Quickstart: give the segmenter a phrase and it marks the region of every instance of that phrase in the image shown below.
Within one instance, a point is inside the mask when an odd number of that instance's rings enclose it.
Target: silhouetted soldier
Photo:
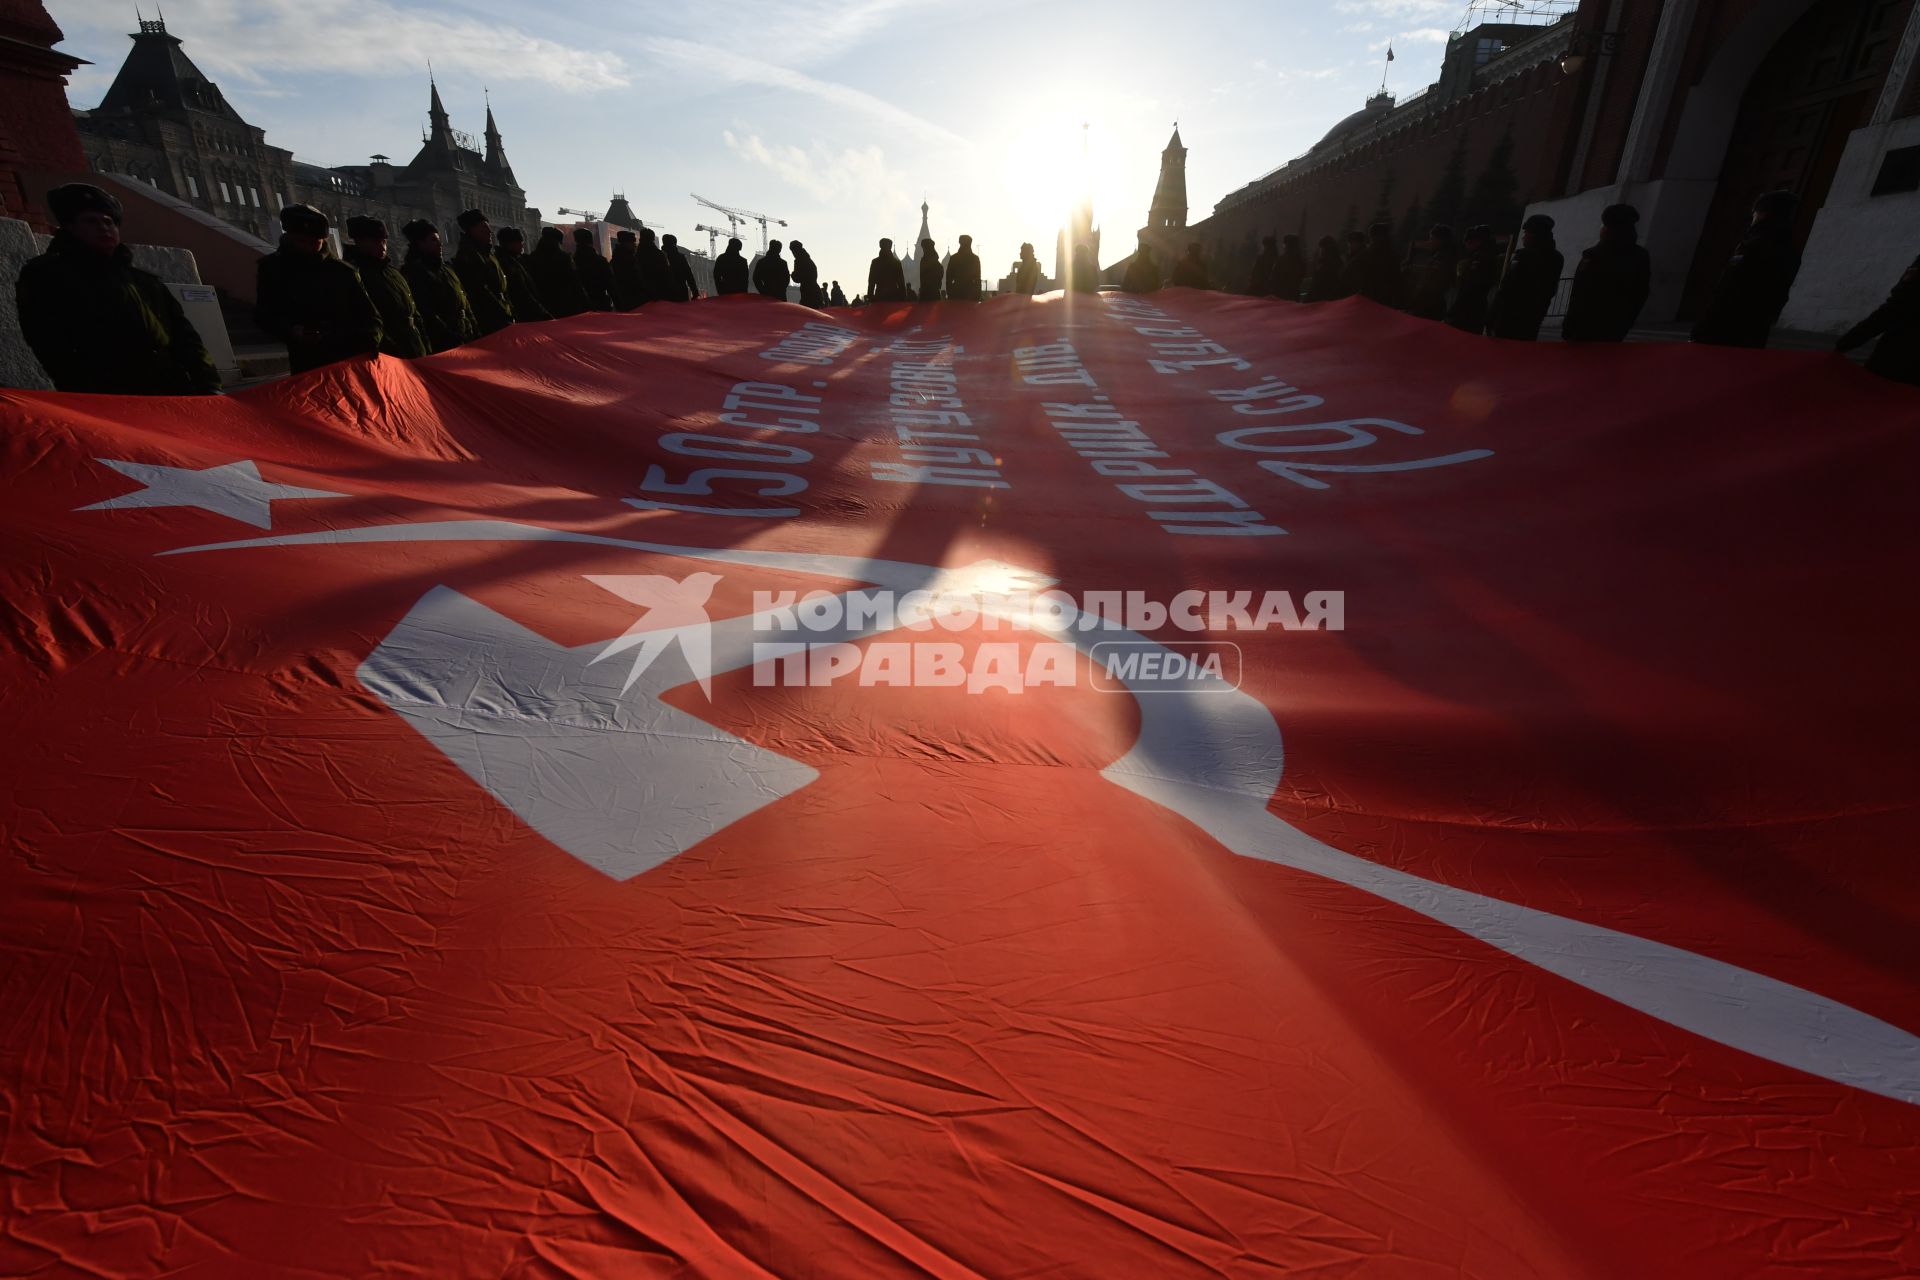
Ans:
[[[453,270],[444,261],[440,231],[430,220],[418,219],[401,228],[410,245],[401,269],[414,297],[419,316],[421,331],[432,353],[453,349],[478,337],[478,328],[464,290]]]
[[[972,302],[980,302],[982,295],[981,262],[972,247],[972,236],[964,234],[958,237],[959,247],[950,257],[946,265],[946,289],[949,300]]]
[[[452,265],[466,294],[480,332],[483,336],[503,329],[515,321],[508,293],[505,273],[495,255],[492,229],[485,214],[477,208],[465,211],[456,219],[462,235]]]
[[[1262,238],[1260,251],[1253,261],[1245,291],[1248,295],[1256,297],[1273,297],[1276,291],[1275,277],[1279,267],[1280,256],[1276,237],[1269,235]]]
[[[495,258],[506,281],[508,298],[515,323],[547,321],[553,318],[540,299],[535,282],[525,263],[524,234],[519,228],[507,227],[499,230],[496,236]]]
[[[1446,323],[1469,333],[1478,334],[1484,330],[1487,320],[1489,295],[1497,280],[1500,264],[1494,248],[1491,227],[1477,224],[1466,232],[1465,250],[1457,265],[1454,297],[1446,315]]]
[[[749,288],[749,264],[741,252],[743,242],[737,238],[731,238],[726,249],[716,260],[714,266],[714,293],[719,296],[747,293]]]
[[[614,279],[611,265],[598,248],[592,230],[582,227],[574,230],[573,266],[589,309],[599,311],[614,311]]]
[[[1172,283],[1176,286],[1197,289],[1210,289],[1211,285],[1208,271],[1203,255],[1202,245],[1198,242],[1190,242],[1185,255],[1174,266]]]
[[[1899,382],[1920,385],[1920,258],[1916,258],[1893,287],[1885,303],[1836,341],[1836,351],[1849,351],[1876,337],[1880,340],[1865,364],[1872,373]]]
[[[1036,293],[1042,274],[1033,245],[1029,242],[1021,244],[1014,272],[1014,292],[1019,295],[1030,296]]]
[[[836,307],[844,307],[850,304],[840,284],[837,280],[832,282],[829,294],[829,304]]]
[[[941,298],[944,278],[944,270],[933,239],[926,239],[921,242],[919,268],[919,300],[936,301]]]
[[[671,286],[670,266],[652,228],[642,227],[636,236],[635,259],[641,290],[640,299],[642,304],[667,299]]]
[[[350,242],[343,252],[343,259],[355,269],[379,317],[381,328],[380,353],[410,360],[427,354],[428,347],[419,327],[419,317],[410,286],[390,258],[387,229],[381,220],[365,216],[352,216],[345,221]]]
[[[1083,242],[1073,246],[1070,270],[1071,274],[1070,287],[1073,292],[1097,293],[1100,280],[1100,271],[1092,246]]]
[[[355,269],[331,255],[327,237],[329,223],[324,213],[306,204],[285,205],[279,213],[283,231],[278,248],[258,261],[256,273],[256,318],[261,328],[288,346],[290,371],[297,373],[356,356],[376,354],[383,336],[377,312]]]
[[[771,240],[766,251],[753,268],[753,283],[755,291],[761,295],[783,301],[787,300],[790,275],[787,265],[781,256],[782,244],[779,240]]]
[[[1350,273],[1358,293],[1384,305],[1394,307],[1400,306],[1405,289],[1402,271],[1393,249],[1391,228],[1387,223],[1377,222],[1369,229],[1364,249],[1358,257],[1350,260]]]
[[[1282,237],[1282,247],[1274,277],[1274,296],[1292,302],[1300,300],[1307,270],[1307,263],[1302,249],[1300,235],[1288,234]]]
[[[620,312],[630,312],[644,301],[644,286],[641,280],[636,252],[637,238],[632,230],[623,229],[617,232],[610,264],[614,309]]]
[[[1637,243],[1638,210],[1629,204],[1614,204],[1602,211],[1600,240],[1583,252],[1574,272],[1562,334],[1565,341],[1623,341],[1637,319],[1650,290],[1651,267],[1648,252]]]
[[[1345,276],[1347,265],[1340,248],[1340,242],[1332,235],[1324,235],[1318,240],[1308,274],[1303,296],[1305,302],[1317,302],[1334,300],[1347,296]]]
[[[59,225],[45,252],[23,264],[16,286],[20,330],[58,391],[129,395],[192,395],[217,393],[221,382],[201,340],[176,299],[159,277],[131,265],[131,251],[121,243],[122,207],[116,198],[96,186],[74,183],[49,190],[45,202]]]
[[[800,241],[795,241],[788,245],[793,257],[792,280],[800,288],[800,301],[803,306],[817,308],[823,305],[824,297],[819,286],[817,266]]]
[[[1754,206],[1749,230],[1735,250],[1691,336],[1694,342],[1755,348],[1765,347],[1769,332],[1784,307],[1801,264],[1801,255],[1793,240],[1793,221],[1797,200],[1791,191],[1777,190],[1760,195]]]
[[[1138,242],[1136,250],[1123,275],[1121,286],[1124,291],[1130,293],[1152,293],[1161,287],[1161,273],[1150,246],[1144,236]]]
[[[1557,249],[1553,233],[1554,221],[1549,215],[1535,214],[1523,222],[1521,247],[1514,252],[1490,305],[1488,331],[1497,337],[1528,341],[1537,340],[1540,326],[1557,292],[1564,265],[1564,257]]]
[[[526,255],[525,264],[543,307],[553,317],[562,318],[578,314],[588,309],[587,295],[577,275],[572,261],[564,250],[564,234],[558,227],[543,227],[536,247]]]
[[[1455,282],[1458,260],[1452,229],[1442,224],[1430,227],[1427,239],[1419,247],[1425,252],[1419,261],[1410,260],[1407,271],[1408,312],[1424,319],[1441,320],[1447,314],[1449,298]]]
[[[1367,268],[1366,257],[1370,240],[1368,232],[1351,230],[1344,234],[1344,258],[1345,264],[1339,297],[1358,296],[1363,293],[1362,287]]]
[[[662,237],[661,251],[666,261],[668,277],[665,298],[670,301],[688,302],[699,298],[700,294],[690,263],[678,244],[676,235],[669,233]]]
[[[888,237],[879,240],[879,252],[871,262],[866,296],[869,302],[897,302],[907,300],[907,288],[902,264],[892,251],[892,242]]]

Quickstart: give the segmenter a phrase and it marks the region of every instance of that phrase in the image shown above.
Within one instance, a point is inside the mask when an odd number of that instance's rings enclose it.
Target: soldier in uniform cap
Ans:
[[[763,256],[753,265],[752,276],[754,290],[762,296],[786,301],[790,276],[787,266],[781,255],[782,243],[777,240],[772,240]]]
[[[837,280],[831,283],[828,300],[830,306],[843,307],[849,305],[848,300]]]
[[[666,299],[670,291],[670,267],[652,229],[643,226],[638,232],[635,259],[640,281],[640,300],[642,304]]]
[[[1765,347],[1770,330],[1785,306],[1802,260],[1793,238],[1793,223],[1797,200],[1791,191],[1777,190],[1760,195],[1754,206],[1749,229],[1735,250],[1691,336],[1694,342],[1755,348]]]
[[[633,231],[624,229],[616,233],[610,264],[614,310],[627,313],[639,306],[644,300],[644,286],[640,276],[639,265],[636,255],[637,237]]]
[[[907,289],[903,266],[893,252],[891,238],[881,238],[878,243],[879,251],[871,263],[866,297],[869,302],[897,302],[907,300]]]
[[[278,248],[258,261],[256,273],[256,316],[261,328],[287,345],[291,372],[298,373],[352,357],[378,353],[384,335],[379,315],[355,269],[331,255],[328,239],[329,223],[324,213],[306,204],[286,205],[279,213],[283,231]]]
[[[1275,296],[1274,276],[1278,268],[1280,258],[1277,236],[1263,236],[1261,249],[1253,261],[1245,291],[1249,296],[1258,297]]]
[[[1600,241],[1584,251],[1575,270],[1562,335],[1565,341],[1623,341],[1637,319],[1650,290],[1651,268],[1649,253],[1637,243],[1638,210],[1627,204],[1613,204],[1602,211]]]
[[[936,301],[941,298],[944,279],[944,269],[938,254],[935,242],[929,238],[923,240],[920,245],[919,280],[919,299],[925,301]]]
[[[1349,253],[1348,280],[1353,292],[1386,306],[1400,307],[1406,288],[1405,277],[1393,251],[1392,228],[1386,222],[1375,222],[1368,230],[1362,248],[1356,253]]]
[[[1314,302],[1336,300],[1348,295],[1346,284],[1347,264],[1338,239],[1331,235],[1323,235],[1317,242],[1303,294],[1303,301]]]
[[[1527,341],[1537,340],[1540,326],[1556,294],[1564,265],[1564,257],[1557,249],[1553,233],[1554,220],[1545,214],[1534,214],[1523,222],[1521,246],[1512,255],[1490,305],[1488,332],[1497,337]]]
[[[350,242],[343,252],[343,259],[358,272],[362,283],[380,318],[382,335],[379,348],[382,354],[409,359],[426,355],[428,348],[419,328],[418,311],[409,285],[390,259],[387,228],[381,220],[365,216],[351,216],[345,221]]]
[[[481,335],[491,334],[512,324],[515,318],[504,271],[495,255],[492,229],[486,215],[480,209],[469,209],[459,215],[457,221],[461,235],[452,266],[466,294]]]
[[[800,241],[792,241],[789,246],[793,256],[792,281],[799,286],[801,293],[800,301],[803,306],[818,308],[824,304],[824,298],[819,285],[817,266]]]
[[[714,290],[717,297],[749,292],[749,265],[742,253],[742,240],[730,237],[726,250],[716,259],[714,267]]]
[[[1123,274],[1122,289],[1130,293],[1149,293],[1159,290],[1162,282],[1161,272],[1146,238],[1143,234],[1139,239],[1136,250]]]
[[[982,285],[980,260],[972,247],[972,237],[966,233],[958,237],[958,247],[946,264],[946,286],[948,299],[957,301],[976,302],[981,301]]]
[[[1880,340],[1866,363],[1868,370],[1885,378],[1920,386],[1920,258],[1916,258],[1894,286],[1884,304],[1838,339],[1836,349],[1843,352],[1851,350],[1876,337]]]
[[[1430,228],[1427,238],[1418,247],[1423,254],[1417,259],[1410,257],[1405,276],[1408,294],[1407,310],[1413,315],[1432,320],[1441,320],[1446,316],[1458,266],[1458,256],[1452,227],[1436,224]]]
[[[1307,272],[1307,263],[1301,245],[1301,237],[1296,234],[1286,234],[1281,239],[1281,251],[1274,275],[1274,296],[1292,302],[1299,302]]]
[[[1033,244],[1023,241],[1013,273],[1015,294],[1023,296],[1032,296],[1037,292],[1042,273]]]
[[[562,318],[578,314],[587,309],[587,298],[571,260],[563,249],[565,235],[558,227],[544,227],[540,232],[538,245],[525,256],[525,266],[544,309],[553,317]]]
[[[1446,323],[1469,333],[1480,334],[1486,326],[1490,293],[1498,278],[1499,262],[1494,246],[1492,228],[1486,225],[1476,225],[1468,229],[1465,236],[1465,249],[1456,267],[1454,296],[1445,316]]]
[[[97,186],[75,183],[52,189],[45,200],[59,227],[44,253],[22,266],[16,292],[21,332],[53,383],[60,391],[134,395],[194,395],[218,393],[220,380],[198,334],[165,284],[156,276],[134,267],[120,236],[122,209],[117,199]]]
[[[1204,259],[1202,245],[1198,242],[1190,242],[1186,253],[1174,266],[1172,281],[1174,286],[1198,289],[1211,289],[1211,284],[1208,269]]]
[[[614,294],[614,279],[610,263],[600,251],[590,228],[578,227],[574,232],[573,266],[590,310],[610,311],[615,309]]]
[[[664,297],[669,301],[686,302],[699,299],[700,293],[690,263],[678,244],[677,237],[670,232],[662,236],[661,251],[665,259],[667,268],[667,283]]]
[[[496,259],[507,282],[508,297],[515,322],[522,323],[552,320],[552,316],[539,298],[535,283],[525,263],[524,233],[518,228],[506,227],[496,233]]]
[[[431,351],[437,353],[455,348],[479,336],[474,316],[460,280],[444,260],[440,229],[424,218],[408,223],[402,230],[409,246],[401,271],[413,293],[420,319],[421,329]]]

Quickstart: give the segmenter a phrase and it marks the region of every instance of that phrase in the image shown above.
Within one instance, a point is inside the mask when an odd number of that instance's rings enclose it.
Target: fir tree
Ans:
[[[1455,223],[1464,211],[1466,202],[1466,185],[1467,137],[1463,132],[1449,157],[1433,196],[1425,211],[1425,224],[1418,229],[1423,237],[1429,226],[1438,224],[1458,228]]]
[[[1485,167],[1475,180],[1466,202],[1465,222],[1469,225],[1488,224],[1499,234],[1510,233],[1517,227],[1524,206],[1518,197],[1518,178],[1512,165],[1513,139],[1510,130],[1503,133],[1489,155]]]
[[[1391,223],[1393,219],[1393,207],[1392,200],[1396,182],[1396,174],[1389,170],[1382,178],[1374,212],[1371,219],[1373,223],[1386,222]]]

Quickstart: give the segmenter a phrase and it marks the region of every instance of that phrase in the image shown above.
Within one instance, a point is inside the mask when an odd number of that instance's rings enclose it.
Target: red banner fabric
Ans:
[[[1896,1275],[1920,1273],[1920,883],[1914,876],[1919,397],[1828,356],[1676,346],[1527,345],[1476,338],[1354,300],[1314,307],[1177,291],[813,312],[745,297],[519,327],[439,358],[346,363],[219,400],[4,394],[6,890],[0,897],[0,1271],[10,1275],[955,1277]]]

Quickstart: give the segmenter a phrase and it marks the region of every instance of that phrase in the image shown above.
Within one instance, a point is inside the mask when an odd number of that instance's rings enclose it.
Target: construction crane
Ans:
[[[697,224],[695,228],[696,233],[704,232],[709,235],[709,258],[717,258],[717,237],[724,235],[731,235],[732,233],[707,224]]]
[[[789,224],[784,220],[747,210],[730,208],[694,193],[690,193],[697,203],[721,213],[733,228],[733,234],[737,236],[742,222],[753,221],[758,223],[762,232],[763,252],[768,248],[768,227],[770,223],[786,228]]]

